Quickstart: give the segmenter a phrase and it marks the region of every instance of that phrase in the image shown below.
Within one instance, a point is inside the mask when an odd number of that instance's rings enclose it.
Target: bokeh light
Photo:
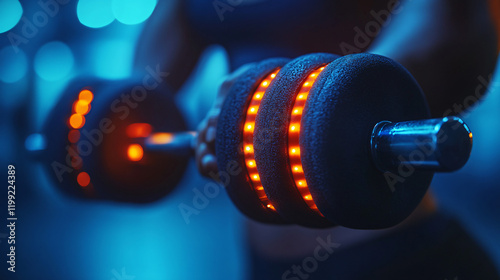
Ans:
[[[72,129],[68,134],[68,141],[71,143],[77,143],[79,141],[80,137],[80,131],[75,129]]]
[[[90,103],[93,99],[93,93],[89,90],[85,89],[80,92],[78,98],[80,99],[78,100],[85,101],[86,103]]]
[[[18,49],[17,53],[12,46],[7,46],[0,50],[0,59],[1,63],[0,68],[0,80],[6,83],[13,83],[18,81],[23,78],[26,74],[28,66],[28,59],[26,55],[22,50]]]
[[[35,56],[34,65],[35,70],[38,75],[42,78],[49,81],[55,81],[60,79],[68,75],[73,68],[74,60],[73,54],[71,50],[65,43],[58,41],[53,41],[46,44],[39,49]]]
[[[144,154],[144,152],[142,146],[138,144],[130,144],[128,148],[127,153],[129,160],[134,161],[139,161],[143,158]]]
[[[72,128],[76,129],[80,129],[85,123],[85,117],[79,114],[76,114],[76,113],[70,116],[69,123]]]
[[[46,148],[46,141],[45,137],[41,134],[37,133],[35,133],[28,136],[25,141],[25,148],[29,151],[38,151],[42,150]]]
[[[80,172],[77,177],[77,181],[80,186],[85,187],[89,185],[90,183],[90,177],[88,173],[86,172]]]
[[[140,1],[134,0],[112,0],[112,11],[115,17],[120,23],[131,25],[138,24],[146,20],[150,17],[156,6],[157,2],[156,0],[144,0]]]
[[[80,22],[84,25],[91,28],[99,28],[104,27],[108,25],[113,22],[115,18],[112,11],[111,6],[111,0],[79,0],[77,7],[77,15]]]
[[[23,13],[23,9],[19,1],[15,0],[0,0],[0,33],[3,33],[11,29],[18,23],[21,18]]]
[[[132,72],[132,68],[134,52],[133,43],[127,40],[110,40],[106,41],[101,41],[94,43],[92,51],[92,55],[94,66],[94,73],[101,78],[110,79],[118,79],[127,78]]]

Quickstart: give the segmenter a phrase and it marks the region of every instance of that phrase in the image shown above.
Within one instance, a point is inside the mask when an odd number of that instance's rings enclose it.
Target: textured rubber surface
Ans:
[[[422,119],[430,117],[426,101],[419,86],[411,75],[399,64],[382,56],[367,54],[356,54],[340,58],[331,63],[319,76],[309,95],[303,114],[300,141],[302,152],[302,163],[311,194],[319,209],[327,218],[335,223],[346,227],[363,229],[388,227],[398,224],[412,212],[421,200],[431,181],[433,173],[422,171],[409,171],[407,166],[402,168],[398,181],[389,175],[378,171],[371,159],[370,148],[370,136],[374,125],[380,121],[386,120],[395,122]]]
[[[256,163],[264,189],[269,199],[283,218],[290,222],[309,227],[324,227],[333,226],[333,224],[313,210],[308,207],[296,187],[292,175],[288,155],[288,130],[291,112],[296,95],[303,82],[312,71],[335,60],[338,56],[330,54],[319,54],[306,55],[293,60],[283,67],[273,82],[269,87],[263,99],[256,118],[254,144]]]
[[[277,68],[286,64],[290,60],[286,59],[278,58],[263,61],[245,72],[232,86],[230,92],[225,100],[218,120],[216,142],[216,151],[219,170],[225,171],[228,166],[236,166],[242,170],[239,173],[230,177],[230,181],[226,189],[232,201],[242,213],[255,220],[266,223],[283,223],[284,221],[276,211],[266,208],[261,202],[254,189],[246,171],[242,144],[243,142],[243,135],[242,131],[245,120],[245,116],[252,94],[257,87],[259,82],[267,75]]]

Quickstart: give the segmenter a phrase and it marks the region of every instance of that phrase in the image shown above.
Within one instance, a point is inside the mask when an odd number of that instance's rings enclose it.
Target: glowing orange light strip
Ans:
[[[175,136],[176,135],[172,133],[158,132],[159,133],[154,133],[150,136],[149,141],[154,144],[166,144],[170,143],[174,140]]]
[[[296,186],[308,207],[320,214],[321,214],[316,205],[309,190],[305,177],[300,155],[300,150],[299,139],[302,113],[310,90],[317,78],[319,74],[323,71],[325,67],[320,67],[309,74],[309,75],[302,85],[295,99],[291,114],[288,135],[288,140],[289,158],[292,175]]]
[[[253,94],[251,101],[247,109],[246,117],[243,129],[243,146],[245,163],[250,179],[257,194],[263,205],[270,209],[275,210],[274,206],[272,205],[264,191],[257,168],[254,155],[253,136],[256,116],[263,97],[266,90],[279,71],[279,69],[264,78]]]
[[[126,129],[126,133],[129,138],[143,138],[147,137],[151,134],[153,129],[151,125],[147,123],[134,123],[129,125],[128,125]]]
[[[73,103],[72,110],[72,114],[68,120],[68,124],[71,129],[68,134],[68,139],[72,145],[72,147],[78,151],[76,143],[80,140],[80,134],[79,130],[85,125],[85,116],[90,112],[91,108],[91,103],[93,99],[94,95],[90,90],[85,89],[79,92],[78,99]],[[77,176],[77,181],[80,186],[84,188],[90,185],[90,177],[88,173],[84,172],[80,172]],[[81,165],[77,166],[73,167],[78,170],[82,169]]]

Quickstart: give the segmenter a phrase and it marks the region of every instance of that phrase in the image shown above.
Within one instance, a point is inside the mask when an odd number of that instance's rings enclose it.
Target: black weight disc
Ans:
[[[432,179],[433,173],[425,171],[408,171],[403,165],[400,174],[381,173],[375,166],[370,155],[370,137],[375,124],[384,120],[396,122],[429,118],[430,114],[423,93],[414,78],[400,65],[389,58],[370,54],[355,54],[340,58],[331,63],[320,75],[310,92],[303,112],[300,143],[303,151],[301,155],[305,174],[312,196],[321,212],[330,220],[342,226],[361,229],[382,228],[393,226],[405,219],[418,205],[425,193]]]
[[[268,89],[267,93],[264,97],[256,119],[254,144],[257,167],[266,193],[269,199],[283,218],[291,222],[308,227],[326,227],[334,225],[308,206],[296,186],[290,167],[288,145],[288,130],[290,122],[290,117],[296,96],[305,80],[312,71],[333,61],[339,57],[335,55],[318,53],[303,56],[293,60],[284,66],[277,76],[274,82]]]
[[[261,80],[274,71],[287,63],[288,59],[276,58],[278,59],[270,59],[259,63],[241,75],[231,87],[230,92],[226,98],[222,107],[217,126],[216,147],[216,152],[219,170],[224,172],[229,168],[239,170],[236,174],[232,174],[226,189],[229,196],[238,209],[247,216],[255,220],[266,223],[283,223],[284,221],[277,212],[264,206],[257,194],[250,179],[246,168],[243,147],[243,126],[245,122],[247,109],[251,100],[252,95],[257,88]]]
[[[175,188],[183,176],[189,161],[189,157],[179,155],[158,153],[145,151],[142,159],[137,162],[131,162],[127,156],[127,149],[129,145],[142,140],[128,138],[126,132],[128,125],[136,123],[147,123],[153,127],[153,132],[164,132],[168,133],[183,132],[187,130],[187,126],[183,116],[174,100],[169,88],[161,84],[155,89],[146,89],[142,82],[119,83],[100,96],[96,96],[96,107],[94,112],[89,113],[88,123],[90,127],[96,129],[100,127],[103,120],[108,119],[114,128],[110,133],[104,132],[102,143],[96,146],[95,151],[87,160],[97,176],[103,178],[100,185],[95,184],[97,190],[101,192],[104,197],[119,201],[147,203],[163,198]],[[129,96],[130,104],[126,102],[123,96]]]

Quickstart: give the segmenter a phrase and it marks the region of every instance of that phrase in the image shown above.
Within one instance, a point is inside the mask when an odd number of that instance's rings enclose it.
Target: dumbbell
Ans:
[[[223,105],[217,124],[216,151],[219,169],[223,171],[229,166],[239,166],[244,171],[231,177],[226,189],[234,204],[246,215],[260,222],[279,224],[292,223],[310,227],[327,227],[337,225],[361,229],[390,227],[399,223],[411,214],[423,197],[435,172],[447,172],[459,169],[467,162],[472,146],[472,134],[463,121],[455,117],[431,119],[425,98],[413,77],[398,63],[382,56],[367,54],[350,55],[343,57],[327,54],[311,54],[293,60],[283,59],[272,59],[261,62],[241,75],[231,88]],[[147,153],[169,153],[173,151],[189,153],[192,134],[170,134],[164,144],[147,137],[140,147]]]
[[[147,203],[163,198],[174,189],[183,176],[190,158],[174,154],[152,154],[140,162],[129,161],[127,153],[131,140],[150,129],[173,132],[181,132],[188,129],[183,115],[176,104],[170,89],[164,84],[160,83],[155,88],[143,84],[143,76],[126,80],[111,81],[92,78],[82,78],[70,84],[47,118],[41,131],[28,137],[26,141],[26,147],[35,158],[42,162],[54,184],[64,193],[77,198],[105,200],[138,203]],[[148,124],[146,128],[132,125],[138,123]]]
[[[232,176],[226,189],[234,204],[247,216],[261,222],[278,224],[293,223],[309,227],[326,227],[338,225],[354,228],[382,228],[392,226],[400,222],[414,210],[428,188],[434,172],[457,170],[465,164],[471,151],[472,135],[466,125],[458,118],[429,119],[429,110],[419,86],[404,68],[390,59],[376,55],[362,54],[340,57],[328,54],[311,54],[293,60],[283,59],[272,59],[261,62],[241,75],[231,88],[222,108],[217,127],[216,148],[219,170],[225,170],[229,165],[241,167],[242,172]],[[146,116],[127,120],[113,139],[121,143],[113,155],[129,169],[110,174],[104,169],[94,169],[106,197],[120,196],[113,192],[127,192],[114,183],[120,176],[126,180],[135,177],[143,164],[152,169],[154,174],[161,171],[163,180],[168,180],[170,176],[168,164],[181,162],[193,154],[191,143],[196,134],[182,131],[182,127],[155,126],[159,114],[172,125],[183,117],[172,108],[147,108]],[[91,160],[91,168],[100,167],[110,154],[102,149]],[[106,105],[93,118],[101,120],[110,107],[107,99]],[[167,104],[155,98],[150,105]],[[152,192],[147,195],[148,200],[162,192]],[[127,200],[139,193],[128,192]],[[106,147],[115,148],[112,141]],[[138,190],[135,180],[131,186]]]
[[[220,169],[234,158],[240,147],[235,145],[252,132],[252,139],[249,154],[253,151],[257,173],[251,166],[259,181],[251,182],[255,193],[262,184],[264,194],[259,194],[260,210],[245,208],[245,213],[252,212],[256,219],[264,220],[267,212],[277,212],[283,220],[306,226],[321,227],[335,224],[353,228],[381,228],[393,226],[407,217],[417,206],[430,184],[434,171],[449,171],[458,169],[465,164],[471,151],[472,135],[466,125],[458,119],[427,120],[430,116],[426,101],[417,83],[401,65],[387,58],[369,54],[360,54],[341,57],[325,54],[311,54],[289,61],[265,61],[235,85],[222,109],[217,132],[217,154]],[[240,205],[250,197],[252,186],[244,196],[240,190],[243,183],[228,186],[229,195]],[[236,111],[246,107],[250,98],[250,110],[257,106],[258,112],[236,120]],[[262,90],[258,88],[251,98],[245,91],[257,87],[249,82],[255,76],[259,86],[266,87],[264,96],[258,96]],[[243,157],[242,166],[246,166],[254,160]],[[431,151],[419,159],[424,150]],[[409,166],[415,170],[411,173],[406,170]]]

